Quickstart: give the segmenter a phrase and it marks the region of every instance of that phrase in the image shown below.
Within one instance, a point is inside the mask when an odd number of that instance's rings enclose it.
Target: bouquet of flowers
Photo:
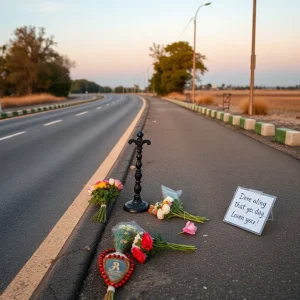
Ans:
[[[151,237],[148,232],[139,232],[135,237],[132,246],[131,251],[134,258],[140,263],[144,263],[147,257],[153,255],[159,251],[164,250],[189,251],[196,251],[196,246],[182,244],[170,243],[164,240],[161,234],[157,234],[155,237]]]
[[[162,220],[163,219],[170,219],[176,217],[200,223],[204,223],[204,221],[208,220],[206,217],[196,216],[189,213],[185,211],[184,210],[182,202],[178,199],[174,199],[169,196],[162,201],[163,202],[158,202],[157,201],[155,205],[150,205],[149,210],[148,210],[151,214],[156,215],[158,219]]]
[[[144,230],[133,221],[131,222],[122,222],[114,226],[112,229],[114,237],[114,248],[109,249],[103,252],[99,258],[98,263],[101,275],[108,286],[107,292],[104,299],[107,300],[113,300],[114,298],[115,288],[121,287],[128,281],[132,274],[134,270],[134,264],[132,259],[130,255],[126,254],[130,249],[132,245],[134,239],[137,233]]]
[[[102,222],[102,223],[106,222],[106,208],[107,204],[117,197],[120,193],[123,188],[121,181],[112,178],[108,180],[104,180],[96,182],[93,186],[89,187],[88,191],[91,195],[90,203],[96,205],[100,206],[100,208],[97,213],[93,216],[92,220],[96,222]]]
[[[156,202],[155,205],[150,205],[149,209],[148,211],[159,219],[170,219],[174,217],[178,217],[183,219],[192,221],[200,223],[204,223],[204,221],[208,220],[206,217],[196,216],[189,213],[184,210],[182,202],[179,199],[179,195],[181,194],[181,190],[176,192],[166,187],[162,186],[162,190],[164,198],[164,200],[160,202]]]

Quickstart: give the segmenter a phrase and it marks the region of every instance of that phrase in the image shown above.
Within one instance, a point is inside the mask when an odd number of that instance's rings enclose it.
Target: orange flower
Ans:
[[[107,184],[106,183],[102,181],[103,182],[101,182],[93,187],[96,188],[94,189],[100,188],[100,189],[108,187],[107,186]]]
[[[153,208],[154,210],[154,205],[150,205],[149,210],[148,208],[148,212],[152,213]]]

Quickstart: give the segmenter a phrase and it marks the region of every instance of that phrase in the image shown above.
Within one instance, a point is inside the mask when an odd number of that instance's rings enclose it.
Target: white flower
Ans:
[[[164,214],[162,209],[158,209],[157,214],[157,218],[161,220],[164,219]]]
[[[92,193],[94,190],[94,186],[90,186],[88,189],[88,193],[91,194],[92,194]]]
[[[164,204],[162,207],[163,214],[166,215],[170,213],[170,206],[168,204]]]
[[[130,225],[126,225],[127,232],[128,231],[134,233],[136,233],[136,228]]]
[[[137,234],[134,239],[133,244],[134,244],[138,243],[140,239],[140,235],[138,234]]]
[[[172,197],[168,196],[164,199],[164,200],[172,203],[174,200]]]
[[[122,229],[126,229],[126,225],[120,225],[119,228]]]
[[[114,185],[115,181],[113,178],[110,178],[109,180],[109,184],[112,185]]]

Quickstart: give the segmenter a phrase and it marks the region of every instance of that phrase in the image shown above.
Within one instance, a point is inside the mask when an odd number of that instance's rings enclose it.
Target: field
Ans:
[[[252,117],[261,121],[271,122],[281,127],[294,128],[292,129],[300,130],[300,91],[268,90],[256,90],[255,93],[254,104],[259,102],[265,104],[267,108],[267,115],[256,115]],[[230,113],[244,115],[242,108],[244,102],[244,106],[249,101],[249,91],[224,90],[226,91],[196,91],[196,101],[199,97],[200,103],[204,101],[203,106],[209,98],[213,103],[205,105],[213,108],[222,110],[223,97],[223,93],[231,93],[231,98]],[[182,100],[184,101],[186,97],[183,95],[173,93],[167,97],[175,99]]]
[[[60,102],[66,99],[65,97],[56,97],[52,95],[48,94],[38,94],[34,95],[30,95],[21,97],[7,97],[1,98],[1,105],[3,109],[6,108],[10,108],[23,106],[39,104],[55,102]]]

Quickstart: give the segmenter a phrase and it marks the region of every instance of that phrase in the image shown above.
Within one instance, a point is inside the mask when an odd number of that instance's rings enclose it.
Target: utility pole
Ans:
[[[255,46],[256,32],[256,0],[253,0],[253,9],[252,28],[252,42],[251,61],[251,67],[250,65],[251,70],[250,81],[250,91],[249,106],[248,113],[251,117],[253,114],[253,110],[254,90],[254,80],[256,64]]]
[[[192,102],[195,103],[195,89],[196,71],[196,25],[197,15],[200,8],[204,6],[208,6],[212,3],[209,2],[204,4],[200,6],[199,6],[196,12],[194,19],[194,44],[193,61],[193,71],[192,88]]]

